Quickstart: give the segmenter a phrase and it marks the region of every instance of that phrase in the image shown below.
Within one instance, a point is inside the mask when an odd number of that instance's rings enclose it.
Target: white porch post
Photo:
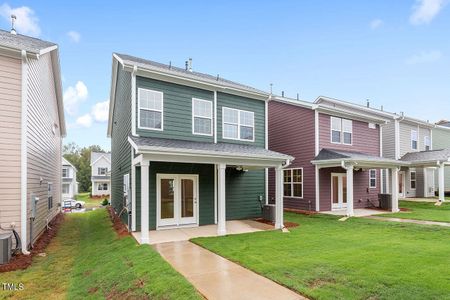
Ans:
[[[225,179],[225,175],[226,165],[224,164],[219,164],[218,167],[218,176],[217,180],[218,184],[218,211],[217,234],[220,235],[225,235],[226,233],[226,205],[225,201],[226,197],[225,184],[226,183]]]
[[[141,244],[149,244],[149,162],[144,160],[141,164]]]
[[[398,202],[399,200],[399,191],[398,193],[399,183],[398,181],[399,177],[399,168],[396,167],[391,169],[391,188],[392,212],[398,212],[399,210]]]
[[[132,231],[136,231],[136,184],[136,169],[135,165],[132,165],[131,168],[131,213],[132,211],[131,229]]]
[[[440,202],[444,202],[445,200],[445,166],[442,162],[440,165],[439,163],[439,174],[438,178],[439,182],[439,200]]]
[[[347,216],[349,217],[354,216],[354,204],[353,181],[353,176],[354,166],[350,165],[346,167],[347,193]]]
[[[275,168],[275,179],[276,183],[275,188],[275,212],[276,210],[275,217],[275,228],[277,229],[281,229],[284,227],[283,214],[283,193],[284,195],[283,188],[283,169],[281,165]]]

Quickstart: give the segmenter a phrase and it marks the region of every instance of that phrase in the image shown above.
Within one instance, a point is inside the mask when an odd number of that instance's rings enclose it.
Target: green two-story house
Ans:
[[[111,139],[111,202],[114,209],[128,226],[131,231],[137,232],[141,243],[150,243],[150,230],[217,224],[217,235],[226,234],[226,220],[257,218],[261,215],[261,203],[267,202],[267,170],[275,167],[276,181],[276,228],[283,228],[283,187],[282,168],[289,164],[293,157],[268,150],[267,112],[270,95],[254,88],[213,76],[192,71],[191,67],[180,68],[122,54],[113,54],[112,67],[112,77],[108,134]]]

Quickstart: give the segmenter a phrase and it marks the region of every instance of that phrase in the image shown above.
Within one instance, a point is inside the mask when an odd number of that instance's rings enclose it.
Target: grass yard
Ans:
[[[109,199],[109,197],[95,198],[90,197],[89,193],[81,193],[75,196],[76,200],[86,201],[86,208],[96,207],[101,206],[101,204],[105,198],[108,199]]]
[[[286,212],[284,220],[299,223],[299,227],[290,229],[291,233],[282,233],[278,231],[270,231],[247,234],[193,239],[194,242],[273,280],[314,299],[450,299],[450,230],[446,228],[370,220],[361,218],[352,218],[344,222],[339,222],[335,216],[322,215],[306,216]]]
[[[433,221],[450,222],[450,202],[445,202],[440,206],[435,206],[434,203],[428,202],[399,201],[400,208],[405,208],[409,210],[407,211],[378,215],[376,216],[393,217],[407,219],[412,219]]]
[[[0,273],[0,282],[24,283],[24,291],[10,292],[0,291],[0,299],[10,298],[15,299],[152,299],[202,299],[193,287],[149,246],[138,246],[132,237],[119,238],[113,230],[106,210],[97,210],[89,213],[68,215],[57,236],[49,245],[46,257],[35,257],[32,266],[25,270],[6,273]]]

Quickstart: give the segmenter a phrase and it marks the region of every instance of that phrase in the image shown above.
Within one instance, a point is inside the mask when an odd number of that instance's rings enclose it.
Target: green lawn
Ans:
[[[378,215],[379,216],[388,217],[392,217],[408,219],[426,220],[433,221],[450,222],[450,202],[445,202],[440,206],[435,206],[434,203],[426,202],[400,201],[399,204],[400,208],[405,208],[409,210],[407,211]]]
[[[89,193],[81,193],[75,196],[76,200],[86,201],[86,208],[95,207],[101,206],[101,204],[105,198],[108,199],[109,199],[109,197],[95,198],[90,197]]]
[[[337,217],[325,215],[308,216],[286,213],[286,221],[300,223],[299,227],[290,229],[291,233],[282,233],[278,231],[271,231],[221,237],[199,238],[192,240],[196,243],[271,279],[314,299],[450,299],[450,230],[446,228],[370,220],[361,218],[352,218],[344,222],[337,221]]]
[[[57,236],[49,245],[46,257],[35,257],[32,266],[25,270],[0,274],[0,282],[23,283],[26,289],[13,293],[0,290],[0,298],[25,299],[141,299],[202,299],[193,287],[149,246],[138,246],[132,237],[126,237],[119,239],[113,230],[106,210],[97,210],[89,213],[68,215]]]

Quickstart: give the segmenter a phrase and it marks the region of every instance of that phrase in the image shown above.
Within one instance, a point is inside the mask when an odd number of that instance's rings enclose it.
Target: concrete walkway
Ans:
[[[384,221],[400,222],[405,223],[409,223],[423,225],[435,225],[439,226],[450,227],[450,223],[433,221],[418,220],[412,219],[393,218],[389,217],[369,216],[366,217],[366,218]]]
[[[201,294],[208,299],[308,299],[272,281],[203,248],[187,241],[174,242],[157,244],[153,246],[161,255],[169,263],[190,282],[194,285]]]

